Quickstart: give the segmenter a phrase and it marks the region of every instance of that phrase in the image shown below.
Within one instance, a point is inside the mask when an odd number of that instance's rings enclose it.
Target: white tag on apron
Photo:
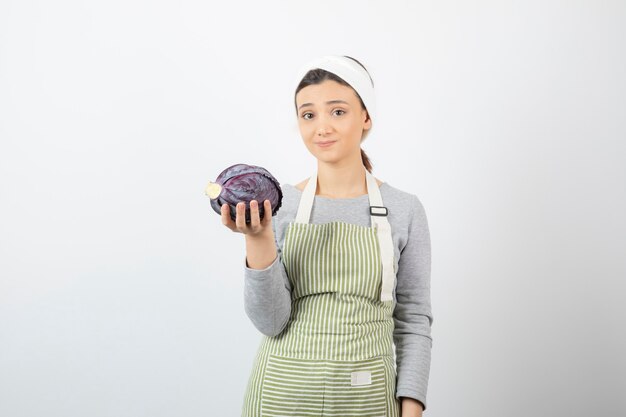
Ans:
[[[351,384],[352,386],[359,385],[367,385],[371,384],[371,371],[358,371],[356,372],[352,372],[351,375]]]

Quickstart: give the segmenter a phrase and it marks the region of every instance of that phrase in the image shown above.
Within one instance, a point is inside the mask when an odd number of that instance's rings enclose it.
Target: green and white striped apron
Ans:
[[[292,287],[291,314],[284,330],[275,337],[263,336],[253,366],[244,397],[242,417],[309,417],[313,416],[336,417],[400,417],[400,402],[395,398],[396,382],[396,371],[393,347],[393,312],[395,305],[391,292],[395,286],[395,270],[389,270],[395,262],[390,254],[391,234],[388,227],[381,233],[374,208],[370,208],[373,227],[367,227],[338,221],[322,224],[309,224],[309,218],[317,181],[317,171],[310,179],[302,195],[296,220],[288,225],[282,250],[282,260]],[[382,208],[382,201],[375,178],[366,170],[370,207]]]

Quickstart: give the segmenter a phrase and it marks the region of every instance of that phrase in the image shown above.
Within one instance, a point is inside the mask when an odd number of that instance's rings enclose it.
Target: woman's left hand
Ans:
[[[401,417],[422,417],[423,408],[420,402],[412,398],[406,397],[401,397]]]

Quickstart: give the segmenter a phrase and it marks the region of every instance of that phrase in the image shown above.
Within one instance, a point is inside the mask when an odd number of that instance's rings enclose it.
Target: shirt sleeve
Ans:
[[[277,256],[272,263],[266,269],[251,269],[247,263],[247,257],[244,255],[244,308],[247,315],[256,328],[262,333],[268,336],[277,336],[285,328],[291,313],[291,287],[282,259],[282,250],[276,241],[275,222],[272,221],[277,251]]]
[[[394,312],[394,341],[396,349],[397,377],[396,398],[406,397],[417,399],[426,410],[426,399],[430,368],[432,343],[431,328],[433,317],[431,310],[430,290],[431,255],[430,236],[428,223],[425,211],[417,196],[413,195],[408,237],[407,242],[401,252],[397,272],[396,295],[397,303]]]

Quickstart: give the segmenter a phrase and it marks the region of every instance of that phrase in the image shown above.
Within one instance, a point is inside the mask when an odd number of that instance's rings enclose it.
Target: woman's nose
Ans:
[[[330,122],[323,119],[320,119],[317,128],[317,133],[319,136],[323,136],[327,134],[331,129]]]
[[[317,130],[318,137],[319,136],[325,136],[327,134],[327,130],[326,126],[320,126]]]

